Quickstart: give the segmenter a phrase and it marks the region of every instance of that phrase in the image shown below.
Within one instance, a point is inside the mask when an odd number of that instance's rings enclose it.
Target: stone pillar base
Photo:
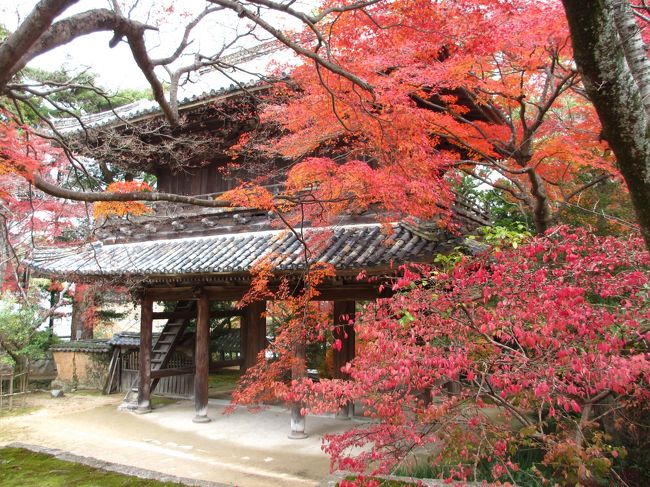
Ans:
[[[209,417],[205,416],[195,416],[192,420],[192,422],[197,423],[207,423],[211,421],[211,420]]]

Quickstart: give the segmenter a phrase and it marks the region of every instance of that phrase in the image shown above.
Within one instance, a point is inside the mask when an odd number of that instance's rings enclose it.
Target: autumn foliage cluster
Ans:
[[[290,87],[279,87],[261,121],[280,125],[284,135],[274,143],[246,136],[245,144],[295,160],[287,176],[287,196],[294,197],[310,188],[309,198],[332,204],[327,209],[333,216],[345,208],[380,203],[388,214],[436,217],[449,223],[451,204],[460,175],[468,174],[501,190],[532,215],[537,231],[542,232],[551,227],[558,211],[583,190],[618,174],[606,143],[600,139],[600,125],[591,104],[584,98],[573,60],[568,30],[560,2],[478,0],[440,1],[402,0],[388,3],[384,2],[331,16],[331,21],[319,31],[329,41],[327,53],[336,63],[372,86],[372,92],[347,78],[307,62],[292,70]],[[318,37],[308,28],[302,41],[318,46]],[[324,2],[323,9],[339,2]]]
[[[63,232],[71,228],[71,219],[82,216],[83,210],[79,205],[59,200],[33,191],[31,184],[34,180],[35,175],[61,174],[61,169],[67,167],[67,161],[62,151],[55,148],[45,139],[34,134],[30,127],[16,123],[8,113],[0,110],[0,232],[4,235],[0,240],[0,278],[2,282],[1,288],[15,288],[17,281],[17,270],[28,246],[37,243],[51,242],[61,236]]]
[[[429,452],[431,465],[448,465],[443,476],[460,480],[474,479],[477,465],[489,469],[494,481],[512,482],[514,478],[553,479],[572,484],[607,477],[615,459],[626,451],[611,441],[618,428],[629,428],[621,412],[647,407],[649,398],[650,358],[647,345],[650,338],[650,259],[640,238],[595,237],[586,231],[560,227],[545,236],[536,237],[522,247],[467,259],[446,271],[425,267],[406,267],[392,285],[395,296],[368,304],[355,322],[358,356],[344,367],[352,380],[324,379],[316,383],[304,378],[286,382],[290,361],[263,361],[250,372],[235,400],[247,402],[254,398],[281,399],[303,404],[306,412],[333,412],[351,400],[373,422],[327,438],[325,449],[331,456],[334,467],[361,472],[386,473],[415,450]],[[281,332],[278,344],[332,340],[335,329],[329,318],[318,314],[313,302],[310,308],[292,307],[289,326]],[[538,465],[522,473],[514,457],[521,451],[529,449],[541,452]]]
[[[290,161],[280,194],[249,182],[220,196],[234,206],[259,208],[278,216],[284,225],[332,223],[338,216],[379,209],[384,221],[394,221],[406,215],[434,220],[453,230],[453,205],[466,177],[494,189],[533,222],[537,236],[516,247],[497,248],[478,256],[449,260],[445,268],[405,265],[390,284],[394,296],[367,304],[356,318],[357,356],[340,371],[350,380],[324,378],[316,383],[305,376],[307,347],[340,348],[344,328],[319,301],[319,285],[336,276],[333,268],[315,263],[298,282],[274,275],[272,259],[257,264],[250,293],[239,305],[267,299],[269,313],[280,323],[268,348],[242,380],[232,400],[251,405],[278,400],[301,408],[303,414],[331,412],[352,402],[372,421],[326,440],[333,467],[363,473],[387,473],[418,453],[440,475],[452,480],[478,479],[481,471],[494,482],[588,484],[604,480],[627,452],[618,438],[643,435],[646,425],[628,419],[633,414],[649,414],[650,258],[638,236],[600,237],[585,229],[554,225],[582,194],[620,175],[577,71],[561,1],[516,0],[395,0],[363,3],[361,8],[340,8],[295,37],[349,74],[333,72],[308,60],[292,68],[290,79],[269,89],[271,96],[261,115],[262,135],[244,134],[238,149]],[[0,196],[2,224],[14,226],[4,233],[17,242],[29,235],[60,236],[59,216],[84,216],[80,209],[31,193],[35,174],[66,185],[65,176],[80,169],[63,166],[61,153],[0,111]],[[94,217],[140,215],[150,211],[142,202],[98,202],[94,207]],[[108,193],[153,192],[147,183],[131,181],[110,183]],[[74,302],[89,304],[85,321],[97,321],[89,290],[80,286]],[[304,260],[328,243],[326,231],[303,245]],[[536,461],[526,467],[519,461],[524,451],[535,451]],[[352,2],[324,0],[320,10]],[[593,193],[582,202],[602,199]]]
[[[257,266],[253,273],[253,286],[239,305],[244,306],[252,301],[260,299],[270,299],[266,313],[280,323],[273,340],[265,350],[261,352],[256,363],[242,379],[233,395],[233,404],[245,404],[254,406],[267,402],[281,401],[288,404],[301,404],[300,393],[289,379],[296,376],[306,377],[305,347],[309,344],[325,342],[331,331],[331,317],[330,310],[317,300],[320,294],[318,287],[326,279],[335,275],[335,271],[330,265],[316,264],[309,268],[300,290],[296,293],[295,284],[286,278],[281,279],[279,285],[273,289],[270,284],[276,280],[269,260]],[[267,362],[266,357],[267,350],[275,358]]]
[[[142,202],[132,201],[123,202],[115,201],[99,201],[93,207],[93,213],[96,218],[115,216],[119,217],[123,217],[127,215],[140,216],[148,213],[152,210]],[[110,193],[147,192],[151,192],[152,188],[147,182],[133,181],[124,181],[114,182],[108,185],[106,191]]]

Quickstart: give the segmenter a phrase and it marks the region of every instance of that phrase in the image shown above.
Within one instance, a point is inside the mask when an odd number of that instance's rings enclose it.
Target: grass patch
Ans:
[[[209,375],[209,388],[211,392],[230,391],[234,389],[241,375],[239,370],[231,369],[222,369],[217,372]]]
[[[152,408],[161,407],[167,405],[172,404],[177,402],[177,399],[161,396],[152,396],[150,400],[150,401]]]
[[[182,484],[143,479],[112,472],[108,472],[77,463],[60,460],[46,454],[32,452],[21,448],[1,448],[0,453],[0,485],[8,487],[72,487],[172,487],[181,486]]]
[[[11,409],[0,410],[0,418],[4,418],[24,415],[32,413],[40,409],[39,407],[33,406],[26,406],[24,407],[15,407]]]

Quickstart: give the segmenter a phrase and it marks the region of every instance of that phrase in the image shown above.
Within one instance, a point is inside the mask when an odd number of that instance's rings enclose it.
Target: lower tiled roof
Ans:
[[[107,340],[96,339],[94,340],[80,340],[58,343],[51,346],[52,351],[68,352],[72,351],[76,352],[99,353],[107,352],[111,350],[111,347]]]
[[[129,347],[140,347],[140,336],[139,332],[121,332],[113,335],[113,337],[108,340],[107,343],[112,346]],[[152,338],[154,344],[158,338],[160,334],[158,333],[153,333]]]
[[[393,232],[388,232],[379,224],[358,224],[332,227],[297,229],[300,239],[293,231],[275,230],[140,242],[107,245],[95,244],[76,248],[44,249],[36,250],[28,264],[38,274],[61,277],[104,276],[171,276],[198,274],[246,273],[257,263],[268,260],[276,271],[288,271],[305,269],[305,256],[302,241],[307,242],[310,248],[309,263],[324,262],[332,265],[338,270],[370,269],[396,263],[431,260],[442,239],[420,235],[401,224],[393,224]],[[441,231],[447,240],[450,235]]]

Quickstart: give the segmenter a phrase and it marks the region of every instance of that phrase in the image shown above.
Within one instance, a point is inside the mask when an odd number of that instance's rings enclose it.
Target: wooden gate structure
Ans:
[[[453,211],[457,230],[452,234],[433,222],[418,224],[394,222],[389,233],[383,216],[373,211],[341,217],[336,225],[313,228],[308,220],[292,231],[278,228],[266,210],[206,208],[161,203],[151,205],[152,213],[138,217],[110,218],[98,223],[95,234],[101,241],[71,249],[37,249],[28,263],[34,273],[77,282],[100,281],[136,288],[141,311],[139,364],[138,411],[149,412],[152,381],[180,373],[172,367],[152,368],[152,320],[179,317],[179,311],[155,312],[153,302],[193,302],[193,309],[181,311],[196,321],[194,379],[195,421],[208,421],[209,323],[211,301],[237,301],[249,290],[252,268],[263,261],[270,264],[277,277],[286,276],[299,285],[306,266],[318,262],[330,264],[337,274],[320,285],[318,299],[334,302],[334,320],[353,314],[355,301],[376,298],[379,294],[379,282],[357,278],[361,270],[369,277],[394,273],[399,264],[410,262],[432,262],[435,255],[457,245],[463,233],[488,222],[487,216],[458,201]],[[232,161],[231,147],[242,133],[254,127],[258,119],[256,93],[264,88],[256,87],[233,87],[180,101],[181,126],[174,128],[166,126],[159,108],[140,110],[133,106],[93,116],[87,120],[84,132],[76,120],[58,122],[58,129],[70,135],[70,145],[81,154],[121,166],[127,170],[137,169],[157,176],[158,190],[209,198],[232,187],[234,179],[218,171]],[[243,309],[241,319],[241,358],[243,370],[250,367],[266,344],[265,302],[259,300]],[[354,356],[354,332],[349,326],[341,350],[335,355],[336,371]],[[321,242],[305,259],[304,243]],[[289,161],[265,160],[274,167],[284,167]],[[169,143],[160,146],[161,134],[169,134]],[[137,145],[139,152],[128,153],[123,148]],[[240,172],[237,177],[244,180],[251,176]],[[125,138],[138,144],[123,143]]]

